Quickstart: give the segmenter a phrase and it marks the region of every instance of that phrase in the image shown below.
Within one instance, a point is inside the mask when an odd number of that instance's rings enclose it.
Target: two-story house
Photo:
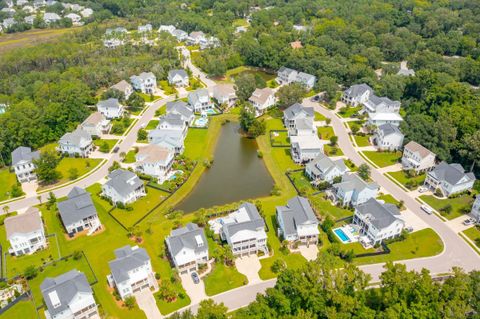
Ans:
[[[237,100],[237,98],[235,90],[232,84],[217,84],[213,89],[213,97],[217,102],[220,105],[224,104],[228,107],[230,107],[234,106]]]
[[[314,89],[313,88],[316,82],[316,78],[314,75],[303,72],[299,72],[297,75],[295,82],[300,84],[308,90]]]
[[[356,107],[363,104],[368,101],[371,94],[373,94],[373,89],[369,85],[362,83],[364,84],[357,84],[353,85],[344,92],[341,99],[344,103],[351,106]]]
[[[154,94],[157,89],[157,85],[156,76],[151,72],[143,72],[138,75],[134,75],[130,77],[130,80],[134,89],[139,91],[145,94]]]
[[[210,98],[210,97],[209,93],[207,89],[201,88],[189,93],[188,96],[188,102],[193,109],[195,113],[201,113],[202,111],[206,111],[213,108],[213,104]]]
[[[471,216],[475,219],[477,223],[480,222],[480,195],[477,195],[477,196],[472,206],[471,212]]]
[[[110,130],[112,125],[110,120],[107,120],[103,114],[99,112],[95,112],[90,114],[88,118],[78,126],[83,130],[87,132],[91,136],[95,136],[100,137],[104,134],[107,134]]]
[[[179,29],[174,29],[171,34],[178,40],[176,41],[185,41],[188,37],[188,33],[186,31]]]
[[[174,151],[175,155],[182,154],[184,150],[184,135],[182,131],[178,130],[155,129],[148,132],[148,141],[150,144],[154,144]]]
[[[169,254],[174,265],[180,273],[185,273],[198,270],[199,265],[207,263],[209,258],[208,247],[208,243],[203,228],[199,228],[197,224],[189,223],[184,227],[172,230],[170,234],[165,241]]]
[[[315,135],[317,130],[314,124],[314,112],[313,107],[306,107],[299,103],[295,103],[286,109],[283,113],[284,114],[283,118],[284,124],[288,131],[289,136]]]
[[[356,206],[353,219],[353,223],[360,227],[360,241],[363,241],[371,245],[376,245],[385,240],[395,238],[401,234],[405,226],[405,222],[399,217],[400,213],[398,209],[395,205],[386,203],[382,204],[372,197],[369,200]]]
[[[152,25],[148,23],[148,24],[143,25],[139,25],[137,29],[138,33],[147,33],[152,31]]]
[[[298,242],[308,246],[311,244],[316,245],[318,242],[319,229],[318,228],[319,222],[308,200],[304,197],[296,196],[288,201],[287,206],[276,206],[276,216],[278,223],[278,235],[285,240],[292,242]]]
[[[106,197],[111,200],[113,204],[119,203],[126,205],[133,202],[146,195],[144,184],[136,174],[127,170],[121,169],[117,169],[108,174],[108,181],[102,185],[102,195]]]
[[[334,179],[338,177],[342,176],[349,171],[348,167],[345,164],[343,159],[339,159],[334,161],[327,156],[322,153],[320,153],[314,160],[308,163],[305,167],[305,175],[309,177],[312,182],[312,184],[317,185],[322,182],[333,183]]]
[[[355,206],[365,202],[370,199],[376,197],[379,189],[378,185],[374,183],[368,183],[355,174],[346,174],[342,176],[342,181],[339,183],[333,184],[333,190],[329,193],[330,197],[335,203],[339,203],[344,206]]]
[[[367,125],[378,126],[385,124],[391,124],[398,127],[401,123],[403,119],[400,114],[396,113],[385,113],[381,112],[383,113],[368,113],[367,124]]]
[[[184,139],[185,138],[187,134],[188,128],[182,116],[183,115],[172,113],[174,112],[170,112],[159,118],[159,123],[156,128],[158,130],[166,130],[177,131],[181,132],[181,133]]]
[[[68,133],[64,134],[61,138],[58,143],[58,151],[69,156],[77,156],[87,158],[94,148],[92,139],[90,134],[86,131],[78,127],[75,131]]]
[[[114,98],[108,98],[110,99],[99,101],[97,104],[97,111],[104,115],[106,119],[110,120],[113,119],[117,119],[122,117],[125,111],[125,110],[123,105],[119,103],[118,99]]]
[[[428,171],[432,169],[435,165],[436,154],[432,152],[423,146],[414,141],[411,141],[404,146],[402,159],[401,160],[403,170],[413,170],[418,173]]]
[[[166,113],[169,114],[180,115],[181,118],[185,123],[188,126],[192,125],[195,118],[194,112],[191,106],[185,102],[183,101],[175,101],[173,102],[167,102],[166,107]]]
[[[393,101],[386,97],[379,97],[374,94],[370,94],[369,97],[363,104],[366,112],[371,113],[399,113],[401,105],[399,101]]]
[[[30,147],[24,147],[22,146],[17,148],[11,153],[12,161],[12,166],[19,182],[22,183],[37,179],[35,171],[36,167],[34,161],[40,158],[40,151],[32,151]]]
[[[169,84],[178,87],[188,87],[189,85],[189,77],[187,73],[184,69],[173,69],[175,70],[170,70],[168,73],[168,80]]]
[[[275,93],[272,89],[268,88],[259,89],[257,88],[252,94],[249,99],[249,101],[255,109],[255,114],[257,117],[263,115],[266,111],[270,107],[274,106],[277,101],[276,96],[275,98]]]
[[[65,228],[67,233],[70,237],[74,237],[79,232],[86,231],[87,235],[91,235],[97,230],[101,229],[102,225],[98,217],[97,211],[91,198],[91,195],[83,189],[75,186],[67,195],[67,200],[58,202],[57,206],[61,220]]]
[[[286,67],[282,67],[278,70],[277,75],[276,82],[281,85],[285,84],[298,83],[302,85],[307,89],[310,90],[314,87],[316,80],[316,76],[303,72],[299,72],[293,69],[291,69]],[[301,46],[301,42],[291,42],[296,43]]]
[[[150,144],[150,145],[140,148],[138,152],[135,156],[136,161],[135,164],[135,171],[136,171],[142,174],[151,176],[157,179],[158,183],[161,184],[166,180],[168,174],[171,170],[174,160],[174,156],[175,154],[173,150],[159,146],[155,144]]]
[[[151,259],[145,249],[137,246],[131,246],[127,245],[123,247],[115,250],[114,252],[116,259],[109,262],[109,267],[112,273],[106,277],[110,286],[116,289],[123,300],[145,289],[158,289],[158,284],[155,278],[151,263]]]
[[[393,151],[401,149],[403,144],[404,136],[403,134],[397,126],[390,124],[384,124],[379,126],[378,126],[373,136],[373,144],[380,150],[384,150]]]
[[[133,92],[133,87],[131,84],[124,80],[121,80],[121,81],[111,86],[110,88],[118,91],[124,94],[125,100],[129,100],[128,99]]]
[[[476,179],[474,174],[471,172],[466,173],[462,165],[455,163],[449,164],[445,162],[442,162],[432,170],[428,172],[424,184],[425,187],[434,191],[438,189],[442,192],[444,196],[449,196],[456,193],[460,193],[471,189],[473,186]]]
[[[74,269],[53,278],[47,276],[41,284],[40,289],[46,306],[45,315],[46,319],[84,319],[88,318],[95,319],[100,319],[99,311],[90,286],[84,273]]]
[[[323,153],[323,144],[320,140],[317,135],[302,135],[298,136],[290,136],[291,148],[291,154],[292,158],[295,163],[307,163],[314,159]]]
[[[11,255],[18,256],[31,254],[47,247],[47,241],[45,236],[44,227],[40,212],[37,208],[32,207],[22,214],[5,218],[4,222],[7,239],[10,243],[11,247],[8,251]]]

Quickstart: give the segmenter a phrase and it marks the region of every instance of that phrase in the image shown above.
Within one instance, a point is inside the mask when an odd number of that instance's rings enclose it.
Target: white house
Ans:
[[[311,244],[316,245],[318,242],[319,229],[318,228],[319,222],[308,200],[303,197],[296,196],[288,201],[287,206],[276,206],[276,216],[278,223],[278,235],[289,242],[294,242],[298,241],[300,243],[308,246]]]
[[[119,47],[124,45],[125,43],[122,39],[112,38],[108,39],[104,39],[103,42],[103,43],[106,48],[111,48],[111,49]]]
[[[472,217],[477,221],[477,224],[480,220],[480,195],[477,195],[477,196],[473,204],[471,212]]]
[[[386,97],[378,97],[372,93],[369,96],[368,100],[363,103],[366,112],[371,113],[398,113],[400,109],[401,105],[399,101],[393,101]]]
[[[373,139],[373,144],[380,150],[384,150],[393,151],[401,149],[403,144],[404,136],[397,126],[390,124],[384,124],[379,126],[378,126],[374,134]]]
[[[98,112],[99,112],[105,116],[105,118],[110,120],[113,119],[121,118],[124,114],[125,110],[123,105],[119,103],[118,99],[114,98],[108,98],[110,99],[99,101],[97,104],[97,108]]]
[[[206,39],[206,38],[205,34],[201,31],[193,31],[195,32],[191,32],[187,39],[187,44],[190,45],[196,45],[200,44],[201,41]]]
[[[137,175],[127,170],[120,169],[116,169],[108,175],[108,181],[102,185],[102,195],[106,197],[111,200],[113,204],[119,203],[126,205],[134,202],[140,198],[146,195],[145,188],[143,183]]]
[[[307,89],[309,90],[313,89],[314,86],[316,82],[316,77],[313,75],[303,72],[299,72],[297,75],[295,82],[301,84]]]
[[[116,259],[109,262],[109,267],[112,273],[106,277],[110,286],[116,288],[120,296],[123,300],[145,289],[155,289],[159,287],[155,278],[151,263],[150,257],[144,248],[140,248],[137,246],[132,246],[127,245],[114,251]]]
[[[312,89],[314,87],[316,80],[316,76],[306,73],[297,71],[286,67],[282,67],[278,70],[277,75],[276,82],[281,85],[286,84],[297,83],[301,84],[308,89]]]
[[[190,126],[193,122],[195,118],[194,112],[191,106],[185,102],[181,101],[176,101],[174,102],[167,102],[166,106],[166,110],[167,114],[169,114],[180,115],[181,119],[185,122],[186,125]]]
[[[213,104],[210,98],[210,97],[209,93],[207,89],[201,88],[203,89],[198,89],[188,94],[188,101],[190,105],[194,110],[195,113],[201,113],[202,111],[206,111],[213,108]]]
[[[169,236],[165,240],[168,251],[173,263],[179,272],[180,273],[185,273],[198,270],[199,265],[207,263],[209,258],[208,247],[208,243],[203,228],[199,228],[197,224],[189,223],[184,227],[172,230]]]
[[[438,189],[442,192],[444,196],[449,196],[456,193],[460,193],[469,190],[473,187],[475,180],[475,176],[472,172],[466,173],[462,165],[455,163],[449,164],[445,162],[442,162],[432,170],[427,173],[424,185],[428,188],[434,191]]]
[[[25,213],[14,216],[5,218],[4,222],[7,239],[10,243],[11,247],[8,251],[10,254],[15,256],[28,255],[47,247],[47,241],[45,236],[44,227],[40,212],[37,208],[31,207]]]
[[[342,94],[341,100],[346,104],[355,107],[364,103],[367,102],[371,94],[373,94],[373,89],[369,86],[366,84],[355,84],[357,85],[353,85]]]
[[[37,179],[35,171],[36,167],[33,161],[40,158],[40,151],[32,151],[30,147],[18,147],[11,153],[12,161],[12,166],[19,182],[22,183]]]
[[[288,131],[289,136],[313,135],[317,135],[317,130],[314,124],[314,112],[313,107],[306,107],[299,103],[295,103],[283,112],[284,116],[283,118],[284,124]]]
[[[252,94],[249,99],[249,101],[255,109],[255,113],[257,117],[262,115],[270,107],[274,106],[277,101],[275,96],[275,92],[269,88],[258,89],[258,87]]]
[[[157,89],[157,84],[155,75],[151,72],[142,72],[142,73],[138,75],[134,75],[130,77],[130,80],[134,89],[146,94],[154,94]]]
[[[219,84],[213,87],[213,97],[217,102],[220,105],[224,104],[228,107],[231,107],[235,105],[237,98],[235,90],[232,84]]]
[[[317,135],[303,135],[299,136],[290,136],[291,148],[291,156],[295,163],[306,163],[314,159],[323,153],[323,144],[320,140]]]
[[[92,139],[90,134],[86,131],[78,127],[75,131],[68,133],[64,134],[59,141],[57,150],[62,153],[71,156],[88,157],[94,148]]]
[[[170,70],[168,73],[168,81],[170,85],[173,85],[177,87],[188,87],[189,85],[189,77],[186,71],[182,69],[173,69],[175,70]]]
[[[54,278],[48,277],[41,283],[40,288],[46,306],[45,315],[46,319],[76,319],[85,318],[100,319],[99,311],[90,286],[84,273],[78,271],[73,269]]]
[[[397,237],[401,234],[405,226],[405,222],[399,217],[400,213],[397,207],[392,204],[383,204],[379,202],[374,198],[370,198],[369,200],[356,206],[353,219],[353,223],[360,227],[360,241],[364,242],[371,245],[376,245],[385,240]]]
[[[67,234],[71,237],[80,232],[85,231],[90,235],[101,228],[101,224],[95,207],[90,194],[83,189],[75,186],[67,195],[68,199],[57,203],[57,207],[59,212],[60,218],[66,230]]]
[[[99,137],[109,132],[111,128],[111,122],[105,118],[103,114],[99,112],[95,112],[91,114],[86,120],[80,124],[80,128],[87,132],[92,136],[97,136]]]
[[[368,183],[355,174],[346,174],[342,176],[342,181],[333,185],[333,190],[328,192],[330,197],[335,203],[339,203],[344,206],[355,206],[365,202],[372,198],[376,198],[379,188],[378,184],[372,183]]]
[[[93,14],[93,10],[90,8],[86,8],[79,12],[84,18],[88,18]]]
[[[184,149],[184,136],[182,131],[178,130],[157,129],[151,130],[148,134],[148,142],[151,144],[155,144],[162,147],[170,149],[174,151],[176,155],[183,153]]]
[[[411,141],[404,146],[403,155],[401,160],[402,164],[402,168],[405,170],[415,170],[417,173],[427,171],[431,169],[435,166],[435,162],[436,154],[419,144],[413,141]]]
[[[188,36],[188,33],[183,30],[179,29],[175,29],[171,34],[179,41],[183,41],[187,40]]]
[[[174,161],[174,156],[175,154],[173,150],[159,146],[154,144],[150,144],[150,145],[140,148],[138,152],[135,156],[136,161],[135,164],[135,171],[139,172],[143,174],[151,176],[156,178],[159,184],[161,184],[165,181],[167,176],[170,171]]]
[[[223,224],[220,233],[221,238],[227,242],[235,256],[240,256],[254,254],[261,252],[268,254],[267,237],[265,230],[265,224],[256,207],[250,203],[244,203],[239,208],[239,209],[229,214],[227,218],[222,218],[222,222]]]
[[[172,25],[160,25],[159,29],[158,30],[159,34],[161,32],[166,32],[172,35],[173,35],[173,31],[177,30],[176,29],[176,27]]]
[[[53,23],[57,22],[62,19],[61,18],[58,14],[50,12],[45,12],[43,18],[44,21],[47,25]]]
[[[79,15],[75,13],[70,13],[66,15],[65,14],[65,18],[67,18],[71,20],[73,25],[79,25],[83,24],[81,22],[82,17]]]
[[[122,80],[109,88],[117,90],[124,94],[125,100],[127,100],[133,92],[133,88],[131,84],[124,80]]]
[[[143,25],[139,25],[137,30],[139,34],[140,33],[144,33],[151,32],[152,30],[152,25],[150,24],[147,24]]]
[[[324,182],[333,183],[334,179],[338,177],[342,176],[349,171],[348,167],[345,164],[343,159],[339,159],[334,161],[327,156],[322,153],[320,153],[314,160],[308,163],[305,167],[305,175],[307,175],[313,184],[318,184],[323,181]]]
[[[161,130],[165,130],[178,131],[182,133],[183,138],[185,138],[187,134],[188,127],[185,122],[183,118],[180,114],[169,113],[164,115],[159,118],[159,122],[156,129]]]
[[[385,124],[391,124],[395,126],[399,126],[403,119],[398,113],[368,113],[368,117],[367,122],[368,125],[379,126]]]

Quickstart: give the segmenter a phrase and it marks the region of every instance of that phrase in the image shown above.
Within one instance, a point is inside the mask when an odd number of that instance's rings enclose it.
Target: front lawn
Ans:
[[[326,117],[322,114],[318,112],[314,112],[314,121],[325,121],[326,119]]]
[[[412,190],[423,184],[426,177],[426,174],[424,173],[410,177],[405,171],[401,170],[402,171],[391,172],[387,173],[387,174],[399,183],[406,187],[407,189]]]
[[[270,135],[272,146],[276,146],[280,147],[284,146],[286,147],[290,146],[290,140],[287,131],[270,131]]]
[[[308,177],[305,175],[304,170],[299,171],[289,172],[288,174],[293,183],[298,190],[300,195],[303,196],[309,195],[317,191],[312,185]]]
[[[324,216],[329,215],[332,219],[336,220],[348,217],[353,216],[353,211],[340,207],[334,206],[329,200],[324,197],[326,196],[323,192],[309,197],[309,200],[313,208],[320,214]]]
[[[444,217],[450,220],[458,217],[470,212],[474,199],[474,197],[470,195],[465,194],[457,197],[441,199],[437,198],[432,195],[424,195],[420,196],[420,198],[437,211]],[[451,212],[447,212],[450,208]]]
[[[94,140],[94,144],[98,147],[100,152],[107,153],[111,151],[111,150],[115,145],[118,141],[117,139],[96,139],[98,140]],[[105,143],[108,147],[103,148],[103,146]]]
[[[9,168],[2,168],[4,169],[0,169],[0,185],[2,185],[2,187],[0,187],[0,201],[3,201],[8,199],[11,197],[10,193],[12,188],[17,182],[16,175],[12,172],[9,171]]]
[[[472,240],[475,245],[480,248],[480,230],[479,226],[474,226],[470,228],[463,231],[463,234],[467,236],[470,240]]]
[[[123,161],[123,163],[128,163],[126,164],[133,163],[137,160],[135,158],[136,152],[134,150],[130,150],[125,156],[125,157]]]
[[[397,206],[397,208],[400,203],[400,202],[394,198],[391,194],[385,194],[378,196],[377,199],[382,200],[386,203],[393,204]]]
[[[152,130],[156,129],[157,125],[158,127],[159,121],[160,120],[151,120],[145,128],[147,130]]]
[[[143,98],[145,102],[152,102],[160,98],[160,96],[150,95],[152,94],[146,94],[141,92],[137,92],[138,95]],[[140,111],[141,113],[141,110]]]
[[[341,148],[338,147],[338,145],[332,147],[330,144],[325,144],[324,147],[324,151],[325,155],[333,157],[337,156],[341,156],[344,155],[344,154]]]
[[[366,135],[365,136],[353,135],[355,141],[358,147],[364,147],[369,146],[371,145],[369,139],[370,136]]]
[[[369,151],[363,151],[362,154],[379,167],[385,167],[393,165],[398,163],[398,162],[402,156],[402,152],[398,151],[394,152],[389,152]]]
[[[159,82],[160,86],[160,87],[164,92],[165,95],[170,95],[178,93],[178,92],[175,87],[169,85],[168,81],[164,80]]]
[[[323,126],[317,128],[318,136],[321,139],[325,140],[329,140],[330,138],[331,137],[335,135],[334,132],[333,128],[330,126]]]
[[[56,169],[62,174],[62,178],[54,185],[65,183],[71,180],[80,177],[86,174],[95,168],[101,161],[101,159],[84,158],[64,157],[60,161]],[[72,170],[76,170],[76,178],[72,178],[74,174],[70,174],[74,171]]]
[[[238,272],[234,266],[229,267],[220,262],[218,262],[213,265],[213,270],[203,279],[205,286],[205,291],[208,296],[212,296],[228,290],[229,290],[245,285],[248,281],[246,276]]]
[[[347,106],[342,108],[341,108],[338,113],[341,117],[345,118],[349,118],[351,117],[355,114],[359,112],[362,108],[362,106],[353,107],[349,107]]]
[[[272,271],[272,266],[276,260],[283,260],[286,264],[288,269],[292,269],[293,270],[298,269],[304,265],[307,261],[300,253],[284,252],[283,253],[280,249],[276,249],[273,256],[269,258],[261,259],[260,262],[262,266],[259,272],[259,276],[262,280],[266,280],[274,278],[278,275]]]

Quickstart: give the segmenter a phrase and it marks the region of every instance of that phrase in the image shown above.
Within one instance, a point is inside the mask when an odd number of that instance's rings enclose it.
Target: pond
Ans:
[[[191,212],[203,208],[208,208],[217,205],[221,205],[245,199],[250,199],[269,195],[273,185],[273,180],[268,171],[262,159],[257,156],[257,145],[255,140],[242,137],[239,133],[239,124],[231,122],[224,125],[221,130],[221,134],[218,140],[214,156],[214,162],[210,169],[207,169],[202,177],[196,186],[188,196],[174,208],[187,212]]]

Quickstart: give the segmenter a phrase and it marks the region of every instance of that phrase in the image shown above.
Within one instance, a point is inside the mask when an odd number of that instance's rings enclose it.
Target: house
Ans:
[[[286,67],[282,67],[278,70],[277,75],[276,82],[281,85],[286,84],[294,83],[297,77],[298,73],[296,70],[294,70]]]
[[[323,151],[323,144],[320,140],[317,135],[302,135],[298,136],[290,136],[291,148],[291,156],[295,163],[306,163],[314,159],[320,155]]]
[[[174,151],[175,155],[183,153],[184,149],[184,136],[182,131],[176,130],[154,129],[156,130],[151,130],[148,134],[148,141],[150,144],[154,144]]]
[[[17,6],[23,6],[23,8],[24,10],[24,6],[28,4],[30,2],[27,0],[17,0],[16,3]]]
[[[101,228],[101,223],[98,217],[98,215],[90,194],[83,189],[75,186],[67,195],[68,199],[57,203],[57,207],[59,212],[60,218],[65,228],[68,235],[72,237],[77,233],[84,231],[87,231],[87,235],[90,235]]]
[[[428,172],[425,181],[424,186],[434,191],[438,189],[447,197],[453,194],[459,193],[470,190],[473,186],[476,178],[472,172],[466,173],[462,165],[455,163],[449,164],[445,162],[442,162],[432,170]]]
[[[363,103],[366,112],[371,113],[398,113],[402,104],[398,101],[393,101],[386,97],[378,97],[372,93],[369,96],[368,100]]]
[[[189,223],[184,227],[172,230],[170,234],[165,241],[170,256],[179,273],[187,273],[193,271],[198,271],[199,265],[207,263],[209,258],[208,247],[208,243],[203,228],[199,228],[197,224]]]
[[[35,15],[28,15],[30,16],[26,16],[24,19],[25,23],[32,25],[33,25],[34,21],[35,21],[36,17]]]
[[[135,156],[136,161],[135,164],[135,171],[139,172],[142,174],[148,175],[156,178],[159,184],[161,184],[166,180],[167,176],[171,169],[174,161],[174,151],[170,149],[159,146],[154,144],[150,144],[150,145],[140,148],[138,152]]]
[[[53,278],[49,277],[44,279],[40,286],[41,292],[46,305],[45,316],[48,319],[57,319],[100,318],[98,308],[91,288],[84,273],[74,269]]]
[[[397,113],[368,113],[367,125],[379,126],[385,124],[391,124],[398,127],[403,120],[403,118]]]
[[[472,217],[477,221],[477,224],[480,220],[480,195],[477,195],[477,196],[473,204],[471,212]]]
[[[19,182],[22,183],[37,179],[35,171],[36,167],[33,161],[40,158],[40,151],[32,151],[30,147],[24,147],[22,146],[17,148],[11,153],[12,161],[12,166]]]
[[[99,112],[95,112],[90,114],[88,118],[78,126],[82,129],[90,134],[90,136],[95,136],[99,137],[103,134],[107,134],[111,128],[111,122],[105,118],[103,114]]]
[[[2,8],[0,11],[1,12],[2,12],[9,16],[9,17],[13,17],[15,15],[16,11],[14,8]]]
[[[104,115],[105,118],[109,120],[114,119],[121,118],[124,114],[125,110],[123,105],[119,103],[119,100],[115,98],[110,98],[106,100],[99,101],[96,106],[97,106],[98,113],[99,112]]]
[[[33,7],[34,6],[26,5],[22,7],[22,10],[26,13],[32,14],[33,13],[36,11]]]
[[[403,170],[415,170],[417,173],[431,170],[435,166],[435,162],[436,154],[414,141],[411,141],[404,146],[402,159],[401,160]]]
[[[360,241],[364,242],[373,246],[382,243],[382,241],[394,238],[400,236],[405,226],[405,222],[401,219],[399,209],[394,204],[382,203],[371,197],[369,200],[356,206],[353,219],[353,224],[360,226]]]
[[[372,198],[376,198],[379,188],[378,184],[373,183],[369,183],[365,181],[355,174],[346,174],[342,176],[342,181],[339,183],[333,184],[333,189],[329,194],[331,198],[335,203],[339,203],[344,206],[355,206],[363,203],[367,201]]]
[[[153,272],[149,255],[144,248],[140,248],[137,246],[132,246],[127,245],[114,251],[116,259],[108,263],[112,274],[107,276],[107,280],[110,286],[116,288],[122,300],[124,300],[132,295],[145,289],[154,289],[159,288]]]
[[[313,107],[306,107],[299,103],[295,103],[286,109],[283,113],[284,114],[283,118],[284,124],[288,131],[289,136],[314,135],[316,135],[317,130],[314,124],[314,111]]]
[[[200,38],[199,42],[200,50],[204,50],[208,48],[212,48],[219,47],[220,45],[220,41],[218,38],[211,36],[213,37],[205,38],[207,37],[201,38]]]
[[[46,0],[34,0],[33,2],[34,8],[38,9],[39,8],[46,6]]]
[[[139,25],[137,31],[138,29],[138,33],[144,33],[151,32],[152,30],[152,26],[151,24],[148,24],[144,25]]]
[[[82,24],[81,23],[81,19],[83,18],[79,15],[75,13],[70,13],[66,15],[65,14],[65,18],[67,18],[71,20],[74,25]]]
[[[131,84],[124,80],[121,80],[121,81],[111,86],[110,89],[114,89],[123,93],[124,95],[125,100],[129,100],[128,99],[133,92],[133,88]]]
[[[164,130],[177,131],[181,132],[183,138],[185,138],[187,134],[188,127],[180,114],[168,113],[159,118],[159,123],[156,129],[160,130]]]
[[[167,114],[176,114],[180,115],[182,119],[185,123],[188,126],[192,124],[195,118],[194,112],[190,105],[185,102],[181,101],[177,101],[173,102],[167,102],[166,106],[166,110]]]
[[[146,195],[144,184],[136,174],[127,170],[121,169],[116,169],[110,173],[107,177],[108,181],[102,185],[102,195],[111,200],[113,204],[122,203],[120,204],[126,205],[134,202],[140,198]]]
[[[188,94],[188,100],[189,104],[193,107],[195,113],[201,113],[202,111],[206,111],[213,108],[213,104],[210,98],[210,97],[209,93],[207,89],[201,88],[203,89],[198,89]]]
[[[268,255],[267,238],[265,230],[265,224],[256,207],[256,206],[250,203],[243,203],[239,208],[239,209],[229,214],[227,218],[222,218],[223,225],[220,232],[221,239],[226,240],[235,256],[240,256],[254,254],[261,252]]]
[[[247,27],[245,26],[240,26],[236,27],[236,28],[234,33],[237,34],[247,32]]]
[[[90,8],[86,8],[81,11],[80,12],[81,16],[85,18],[89,18],[93,14],[93,10]]]
[[[379,150],[384,150],[393,151],[401,149],[403,142],[404,136],[397,126],[390,124],[384,124],[379,126],[378,126],[374,134],[373,138],[373,142]]]
[[[105,39],[104,38],[103,43],[106,48],[116,48],[124,45],[124,41],[120,39],[112,38],[110,39]]]
[[[257,117],[262,115],[269,108],[275,105],[276,101],[275,93],[272,89],[268,88],[259,89],[257,88],[252,94],[249,99],[249,101],[255,109],[255,114]]]
[[[308,163],[305,167],[305,175],[311,180],[313,184],[317,185],[322,182],[333,183],[334,179],[342,176],[349,171],[345,164],[343,159],[333,160],[327,156],[322,153],[320,153],[314,160]]]
[[[173,33],[176,29],[176,27],[172,25],[160,25],[159,29],[158,30],[159,34],[161,32],[166,32],[172,35],[173,35]]]
[[[64,154],[71,156],[88,157],[90,153],[94,150],[93,142],[90,134],[86,131],[78,127],[75,131],[68,133],[64,134],[59,141],[58,146],[58,151]]]
[[[189,85],[189,77],[186,71],[182,69],[173,69],[175,70],[170,70],[168,73],[168,81],[170,85],[173,85],[177,87],[188,87]]]
[[[235,90],[232,84],[219,84],[213,87],[213,97],[217,102],[220,105],[224,104],[228,107],[231,107],[235,105],[237,98]]]
[[[318,228],[319,222],[308,200],[304,197],[296,196],[288,201],[287,206],[276,206],[276,216],[278,224],[278,236],[290,242],[298,242],[308,246],[311,244],[316,245],[318,242],[319,229]]]
[[[31,207],[22,214],[5,218],[4,222],[7,239],[10,243],[11,247],[8,251],[11,255],[18,256],[31,254],[47,247],[47,241],[45,236],[44,227],[40,212],[37,208]]]
[[[124,27],[117,27],[115,28],[110,28],[106,29],[106,35],[114,35],[118,36],[124,34],[126,34],[128,32],[126,28]]]
[[[50,12],[45,12],[43,18],[44,21],[47,25],[53,23],[57,22],[62,19],[61,18],[58,14]]]
[[[14,18],[7,18],[3,20],[3,27],[5,30],[5,31],[13,26],[17,23]]]
[[[296,31],[300,32],[304,32],[308,30],[307,26],[299,25],[293,25],[293,29]]]
[[[138,75],[134,75],[130,77],[130,80],[134,89],[140,91],[145,94],[154,94],[154,93],[157,89],[157,84],[155,75],[151,72],[142,72],[142,73]]]
[[[301,84],[307,89],[309,90],[313,89],[314,86],[316,81],[316,77],[313,75],[307,73],[301,72],[300,71],[297,75],[295,82]]]
[[[205,39],[206,38],[205,34],[201,31],[193,31],[195,32],[191,32],[187,39],[187,44],[190,45],[196,45],[200,44],[200,41]]]
[[[187,40],[188,36],[188,33],[183,30],[179,29],[177,29],[171,32],[172,36],[173,36],[179,41],[183,41]]]
[[[357,85],[353,85],[342,94],[341,100],[346,104],[355,107],[364,103],[368,100],[371,94],[373,94],[373,90],[369,85],[365,84],[355,84]]]

